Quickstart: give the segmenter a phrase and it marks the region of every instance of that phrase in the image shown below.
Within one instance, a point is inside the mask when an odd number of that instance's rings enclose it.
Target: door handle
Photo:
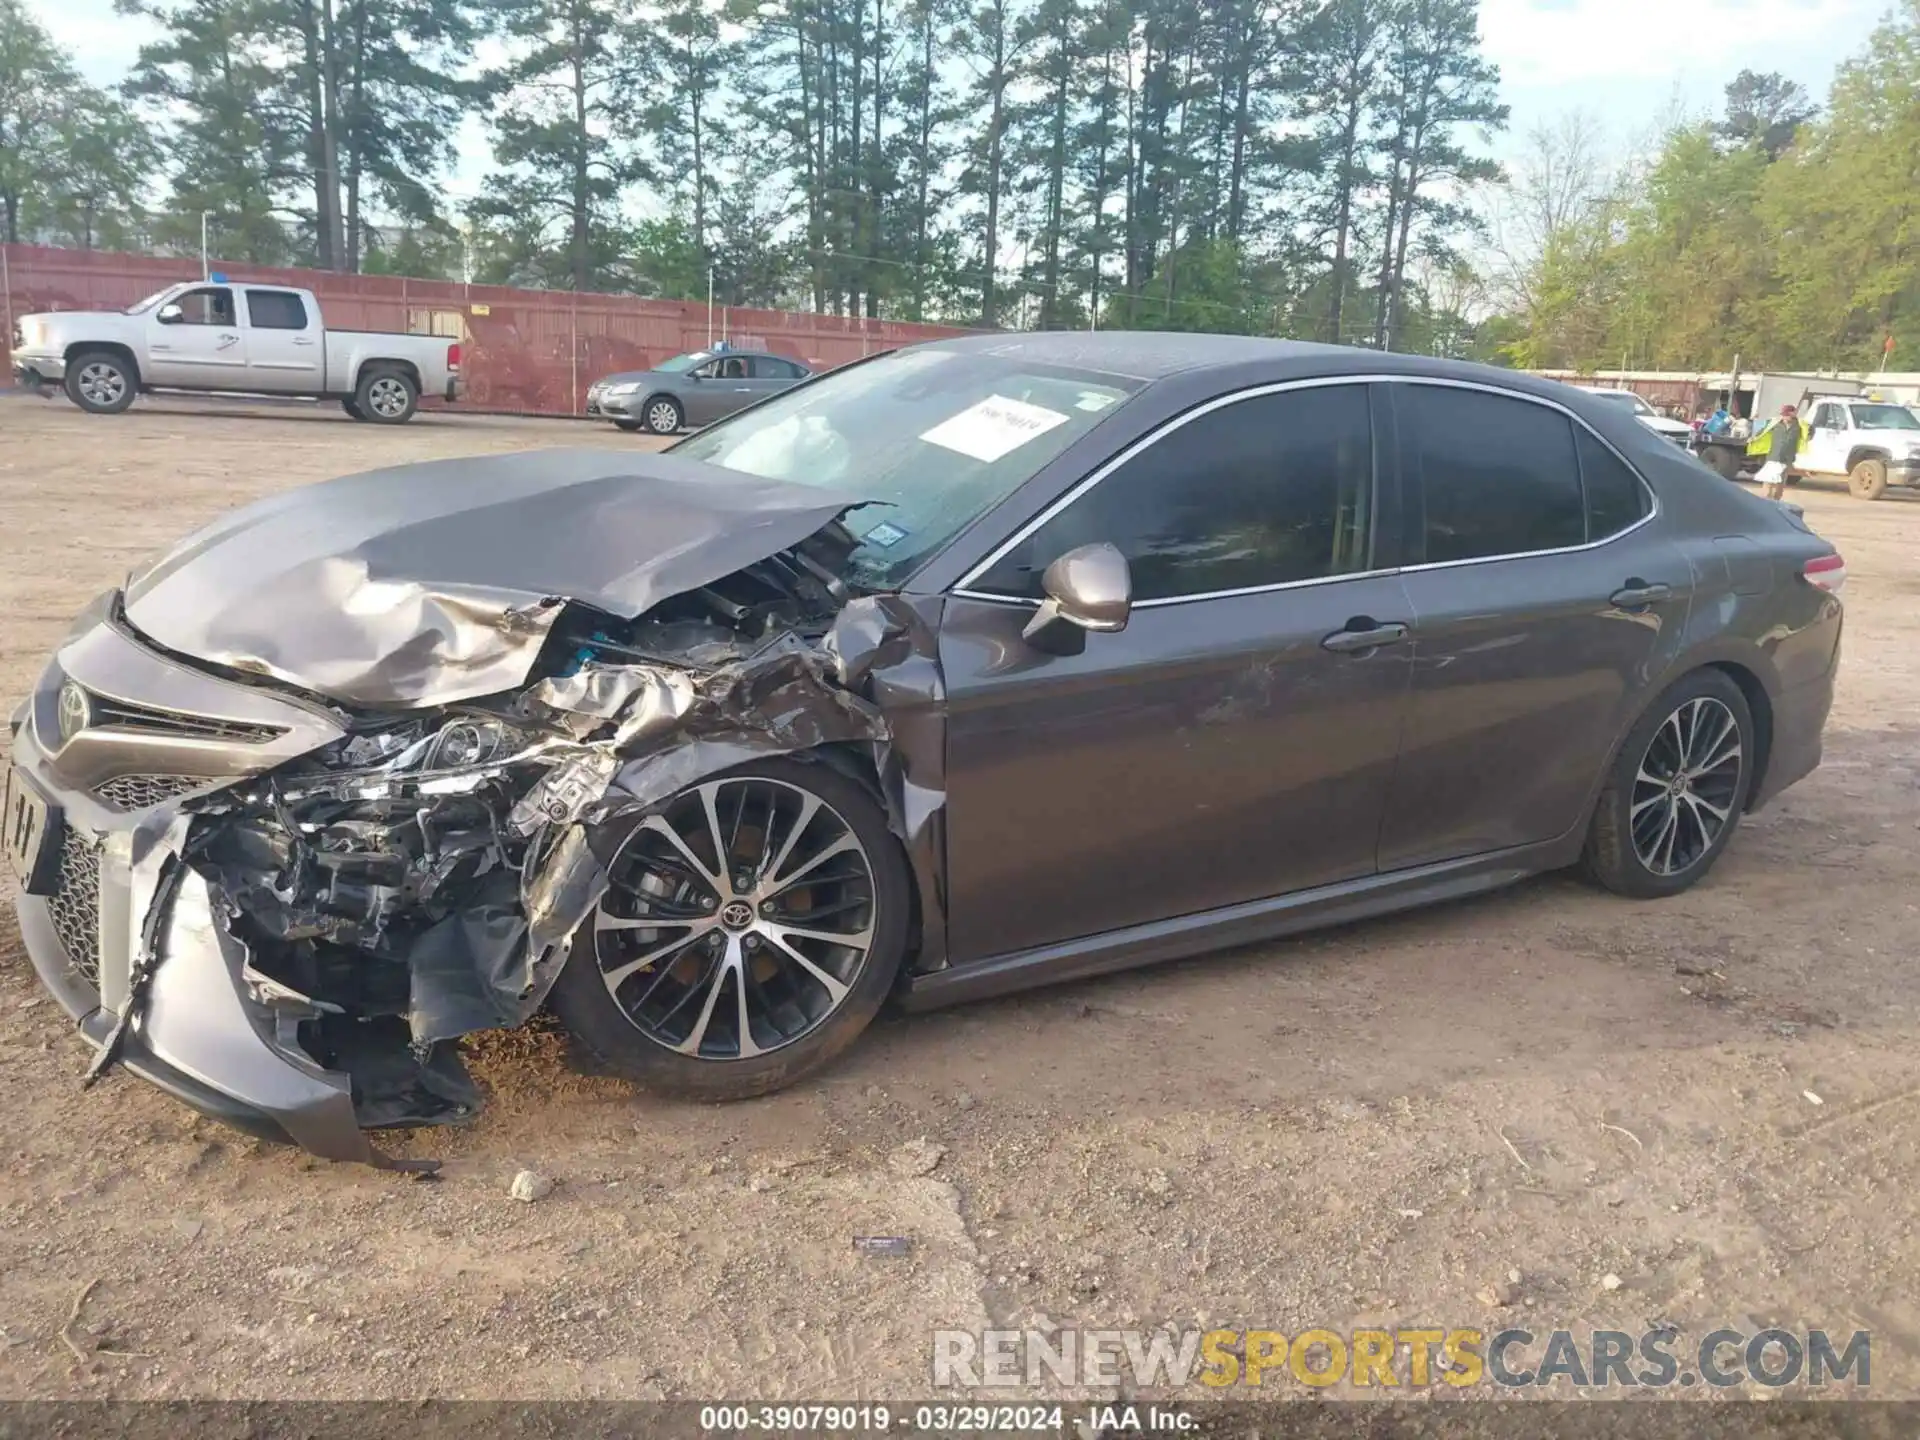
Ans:
[[[1663,583],[1649,583],[1637,577],[1630,577],[1627,581],[1625,587],[1614,592],[1609,598],[1612,605],[1624,609],[1643,608],[1652,603],[1669,598],[1672,594],[1672,587]]]
[[[292,343],[296,346],[310,346],[314,344],[313,338],[302,336],[293,339]]]
[[[1364,653],[1405,640],[1409,633],[1409,626],[1399,622],[1377,623],[1367,616],[1352,617],[1347,623],[1347,628],[1328,635],[1320,642],[1323,648],[1334,653]]]

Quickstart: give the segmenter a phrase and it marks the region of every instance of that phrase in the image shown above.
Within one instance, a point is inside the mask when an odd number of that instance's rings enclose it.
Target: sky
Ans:
[[[1509,128],[1490,143],[1494,159],[1513,159],[1531,128],[1553,124],[1569,110],[1587,110],[1600,118],[1612,144],[1623,150],[1679,107],[1694,115],[1716,110],[1724,84],[1742,69],[1779,71],[1802,84],[1816,101],[1823,100],[1836,65],[1862,48],[1868,33],[1886,11],[1885,0],[1481,0],[1486,53],[1501,69],[1503,97],[1512,109]],[[142,43],[155,35],[150,22],[115,14],[112,0],[28,0],[28,6],[96,84],[111,85],[125,75]],[[459,163],[446,184],[450,195],[463,198],[476,190],[489,165],[483,129],[476,119],[461,131]]]

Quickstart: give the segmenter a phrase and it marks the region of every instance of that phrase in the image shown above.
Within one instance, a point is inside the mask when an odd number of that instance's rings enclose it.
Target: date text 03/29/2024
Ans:
[[[716,1436],[807,1433],[856,1434],[899,1430],[932,1435],[977,1434],[1036,1434],[1058,1436],[1129,1433],[1185,1434],[1199,1429],[1199,1418],[1188,1408],[1162,1404],[1111,1403],[1107,1404],[996,1404],[959,1402],[893,1406],[878,1404],[742,1404],[702,1406],[698,1417],[701,1432]]]

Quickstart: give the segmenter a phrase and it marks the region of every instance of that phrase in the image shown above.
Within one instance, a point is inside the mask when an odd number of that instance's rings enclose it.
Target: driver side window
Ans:
[[[235,323],[232,291],[224,288],[205,288],[185,292],[176,302],[181,308],[181,324],[204,326],[231,326]]]
[[[1055,558],[1084,544],[1115,544],[1129,561],[1135,601],[1194,597],[1366,571],[1371,565],[1374,529],[1372,432],[1368,389],[1362,384],[1342,384],[1253,396],[1208,412],[1146,446],[1015,546],[973,588],[988,593],[1038,600],[1043,572]]]

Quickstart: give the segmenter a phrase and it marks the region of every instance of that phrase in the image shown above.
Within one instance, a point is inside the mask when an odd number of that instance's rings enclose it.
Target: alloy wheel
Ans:
[[[1703,861],[1731,822],[1745,766],[1739,722],[1731,709],[1717,697],[1701,696],[1685,700],[1656,730],[1634,776],[1629,819],[1635,855],[1648,872],[1665,878],[1683,874]]]
[[[367,403],[374,412],[384,418],[394,418],[406,412],[409,400],[408,388],[404,382],[392,376],[383,376],[372,381],[367,388]]]
[[[784,1047],[815,1031],[844,1001],[868,962],[875,939],[876,889],[873,861],[844,817],[817,795],[783,781],[749,777],[708,782],[687,791],[635,828],[609,866],[610,888],[593,915],[595,962],[608,993],[631,1024],[649,1040],[681,1055],[721,1061],[748,1060]]]
[[[648,427],[660,434],[672,433],[679,428],[679,416],[675,407],[665,401],[654,404],[648,411]]]
[[[126,377],[116,366],[96,361],[84,365],[79,373],[78,388],[87,401],[98,406],[109,406],[119,402],[126,390]]]

